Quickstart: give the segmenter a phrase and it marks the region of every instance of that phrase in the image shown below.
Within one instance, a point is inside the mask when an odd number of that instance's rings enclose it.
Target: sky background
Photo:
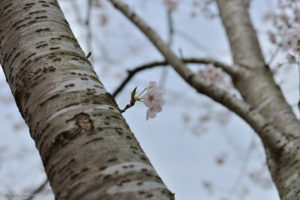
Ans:
[[[197,93],[191,88],[170,68],[168,72],[164,89],[166,93],[166,102],[161,113],[156,118],[146,121],[146,108],[141,102],[125,112],[124,116],[148,157],[169,189],[175,193],[176,200],[279,200],[276,189],[271,182],[265,162],[265,155],[259,139],[250,127],[238,117],[206,97]],[[101,1],[101,7],[92,9],[91,18],[92,42],[92,50],[87,49],[87,28],[83,25],[86,17],[87,1],[83,0],[60,0],[60,5],[74,33],[85,52],[92,51],[95,69],[104,85],[109,92],[113,92],[120,83],[126,76],[126,70],[151,61],[162,60],[162,57],[140,31],[106,1]],[[45,178],[44,170],[37,151],[26,126],[17,109],[2,70],[0,73],[0,199],[25,199],[31,191],[42,183]],[[177,55],[181,50],[183,57],[210,57],[231,64],[231,57],[229,48],[221,22],[218,18],[211,20],[207,19],[192,4],[192,0],[185,0],[180,3],[178,9],[173,12],[173,18],[175,33],[172,48]],[[168,40],[168,31],[166,9],[162,0],[141,1],[127,0],[126,2],[162,36],[164,40]],[[276,5],[270,1],[262,1],[254,0],[250,10],[254,25],[257,31],[266,59],[274,49],[267,41],[266,33],[268,26],[262,20],[262,14]],[[138,74],[126,87],[116,100],[122,109],[129,101],[131,90],[137,86],[140,91],[152,80],[159,82],[162,69],[156,68]],[[284,68],[276,78],[289,101],[293,106],[298,100],[296,68]],[[52,200],[51,190],[47,188],[34,199]],[[205,66],[190,65],[191,69],[197,71]],[[198,16],[191,18],[193,11]],[[283,58],[279,55],[276,62]]]

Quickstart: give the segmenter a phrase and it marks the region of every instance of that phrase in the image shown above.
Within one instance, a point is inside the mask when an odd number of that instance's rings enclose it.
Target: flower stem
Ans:
[[[123,110],[122,108],[120,111],[122,114],[124,112],[131,107],[134,106],[136,101],[135,102],[134,98],[131,98],[130,103],[125,106]]]

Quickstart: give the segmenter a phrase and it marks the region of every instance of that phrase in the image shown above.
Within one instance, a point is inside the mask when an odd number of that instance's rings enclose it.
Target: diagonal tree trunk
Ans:
[[[118,107],[110,94],[106,91],[74,37],[56,0],[0,0],[0,61],[20,112],[30,129],[30,133],[40,153],[50,183],[57,200],[86,200],[113,199],[120,200],[124,199],[137,200],[150,198],[160,200],[173,199],[173,194],[169,191],[155,171],[121,114]]]
[[[222,20],[225,27],[230,44],[235,63],[230,70],[225,70],[232,78],[236,87],[242,95],[243,99],[238,99],[228,93],[228,92],[216,87],[212,84],[208,85],[192,73],[179,58],[175,55],[154,30],[125,4],[119,0],[110,0],[111,3],[139,28],[158,50],[159,50],[166,60],[183,79],[199,92],[208,96],[227,107],[245,120],[257,133],[260,137],[265,147],[268,164],[273,179],[283,200],[300,200],[300,123],[295,116],[283,96],[280,89],[274,81],[268,66],[266,65],[257,39],[256,32],[253,27],[244,0],[217,0]]]
[[[278,189],[280,195],[283,200],[300,200],[300,122],[296,118],[291,108],[287,103],[283,96],[281,91],[274,81],[270,71],[264,60],[255,31],[252,24],[244,1],[240,0],[217,0],[222,20],[226,30],[234,61],[237,65],[245,69],[246,73],[241,73],[233,78],[235,85],[240,92],[246,102],[259,111],[271,125],[277,129],[287,141],[279,150],[271,151],[266,145],[267,156],[269,168],[273,179]]]

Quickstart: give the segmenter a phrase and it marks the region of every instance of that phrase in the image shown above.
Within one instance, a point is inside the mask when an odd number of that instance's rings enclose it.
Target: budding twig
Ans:
[[[136,100],[133,98],[131,98],[130,103],[125,106],[123,110],[122,108],[120,111],[122,114],[124,112],[131,107],[135,105]]]

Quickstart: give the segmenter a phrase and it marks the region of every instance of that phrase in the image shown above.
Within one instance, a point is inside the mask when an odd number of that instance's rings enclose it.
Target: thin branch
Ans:
[[[167,10],[167,14],[168,30],[168,39],[167,44],[170,49],[171,47],[173,42],[174,36],[174,25],[173,21],[172,10],[168,9]],[[165,85],[165,84],[167,77],[168,73],[168,69],[166,68],[165,67],[161,73],[159,84],[160,89],[162,89]]]
[[[168,40],[167,44],[170,48],[173,42],[175,32],[174,29],[173,15],[172,10],[168,9],[167,12],[168,29],[169,30],[168,33]]]
[[[267,62],[267,63],[270,67],[273,61],[274,61],[278,54],[280,50],[281,46],[279,45],[271,55],[268,61]]]
[[[153,68],[158,67],[162,67],[170,64],[166,61],[154,61],[156,62],[152,62],[139,66],[127,71],[128,73],[127,77],[122,82],[113,93],[112,96],[115,97],[121,92],[128,83],[134,76],[136,74],[144,70]],[[183,57],[182,62],[192,64],[212,64],[216,67],[220,68],[225,72],[230,75],[232,75],[234,74],[234,70],[232,66],[226,64],[219,61],[214,60],[209,58],[184,58]]]
[[[216,54],[216,52],[213,52],[203,44],[198,41],[194,38],[184,31],[179,29],[176,29],[176,35],[179,36],[187,42],[196,48],[205,53],[204,55],[207,56],[211,57],[209,56]]]
[[[82,24],[83,24],[80,14],[80,10],[78,6],[76,1],[74,0],[71,1],[72,8],[75,14],[75,17],[77,21],[77,23]]]
[[[121,109],[120,112],[123,113],[128,109],[136,104],[134,103],[136,102],[134,98],[131,98],[130,103],[125,106],[124,109]]]
[[[91,19],[92,5],[93,0],[88,0],[88,4],[86,16],[85,23],[86,28],[87,32],[86,40],[87,44],[87,50],[88,52],[92,52],[92,36],[91,25],[90,27],[91,23],[90,24]],[[91,63],[93,63],[94,59],[94,57],[92,54],[90,59]]]
[[[46,178],[39,187],[34,190],[26,200],[33,200],[37,194],[41,192],[47,184],[48,183],[48,179]]]
[[[239,170],[237,177],[234,182],[234,183],[231,188],[228,192],[228,197],[227,195],[226,199],[230,200],[233,195],[237,193],[236,189],[240,186],[245,174],[246,174],[247,169],[249,161],[250,161],[251,155],[253,151],[253,146],[255,142],[255,136],[253,133],[250,144],[249,145],[246,150],[246,152],[243,159],[242,164]]]
[[[181,59],[176,56],[167,45],[155,31],[143,20],[138,16],[124,3],[119,0],[108,0],[113,4],[115,8],[122,12],[130,21],[136,25],[162,54],[166,60],[181,77],[189,84],[200,93],[206,94],[209,97],[220,103],[237,114],[247,122],[260,136],[265,144],[272,150],[276,151],[280,149],[288,141],[285,137],[271,126],[259,112],[251,108],[245,101],[241,100],[234,96],[228,93],[227,91],[208,83],[204,80],[195,75],[184,63]],[[233,70],[237,73],[241,73],[240,69],[236,65]]]

